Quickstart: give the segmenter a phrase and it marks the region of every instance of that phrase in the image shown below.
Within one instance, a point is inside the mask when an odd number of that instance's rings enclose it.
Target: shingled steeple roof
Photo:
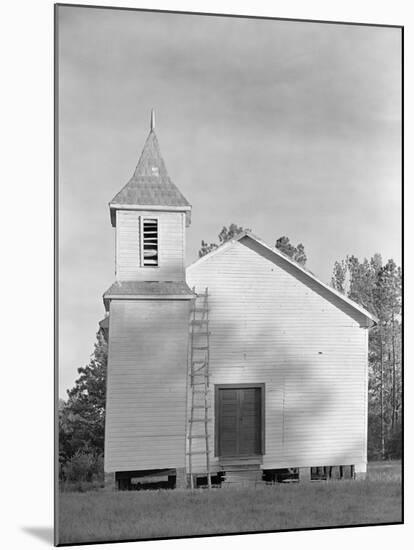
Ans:
[[[162,157],[158,141],[155,132],[154,112],[152,110],[151,117],[151,128],[132,178],[128,182],[114,198],[110,201],[111,217],[113,225],[115,224],[114,213],[117,208],[127,208],[128,205],[142,208],[149,207],[156,209],[153,207],[160,207],[164,209],[171,207],[182,210],[188,211],[192,208],[189,203],[175,185],[168,175],[165,163]]]

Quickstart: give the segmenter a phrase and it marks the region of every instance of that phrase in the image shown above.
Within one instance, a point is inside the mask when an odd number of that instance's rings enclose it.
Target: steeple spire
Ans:
[[[111,219],[114,226],[116,222],[115,213],[121,204],[123,209],[127,205],[138,207],[138,206],[149,207],[155,211],[157,206],[165,211],[165,207],[170,207],[174,210],[186,212],[187,224],[191,223],[189,219],[191,206],[168,176],[167,170],[161,154],[157,138],[154,130],[155,126],[155,110],[151,108],[150,125],[150,131],[146,141],[138,163],[132,177],[116,196],[110,201]]]

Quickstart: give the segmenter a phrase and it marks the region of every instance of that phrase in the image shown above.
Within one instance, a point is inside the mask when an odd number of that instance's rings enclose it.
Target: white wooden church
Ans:
[[[115,283],[103,294],[107,316],[102,323],[109,343],[105,437],[105,468],[107,485],[128,489],[147,479],[168,479],[170,484],[179,487],[238,482],[281,481],[287,478],[305,480],[347,476],[363,476],[367,469],[368,329],[376,322],[369,312],[322,282],[304,268],[248,231],[185,267],[185,238],[191,222],[191,206],[169,177],[159,148],[152,115],[150,132],[132,178],[109,203],[111,221],[116,232]]]

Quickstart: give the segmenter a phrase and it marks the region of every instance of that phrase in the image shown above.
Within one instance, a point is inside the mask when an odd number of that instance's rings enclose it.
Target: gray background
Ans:
[[[401,116],[400,29],[352,26],[59,7],[59,161],[60,395],[75,382],[77,368],[87,363],[93,346],[98,321],[103,317],[102,293],[114,280],[114,236],[107,204],[132,175],[148,133],[150,107],[156,108],[156,131],[170,176],[193,206],[193,222],[187,233],[187,262],[195,260],[201,239],[215,240],[222,226],[234,222],[250,228],[272,246],[278,236],[287,235],[294,243],[303,242],[309,259],[308,267],[324,281],[329,282],[334,261],[350,254],[369,257],[376,252],[400,262]]]

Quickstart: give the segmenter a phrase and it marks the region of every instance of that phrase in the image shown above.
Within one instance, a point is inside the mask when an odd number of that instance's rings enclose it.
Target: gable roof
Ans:
[[[172,181],[168,175],[166,167],[160,151],[159,144],[154,129],[151,128],[139,160],[133,175],[126,185],[119,191],[109,203],[111,214],[112,225],[115,225],[115,210],[121,208],[129,208],[136,207],[154,209],[154,207],[160,207],[165,210],[169,208],[176,210],[191,211],[191,206],[187,200]]]
[[[241,241],[248,246],[249,241],[256,245],[255,251],[259,251],[262,255],[288,269],[292,274],[297,276],[302,282],[338,305],[343,304],[348,310],[350,309],[356,314],[363,317],[371,326],[378,322],[377,318],[364,308],[340,292],[320,280],[313,274],[276,248],[272,248],[261,239],[249,231],[245,231],[224,243],[214,250],[198,259],[186,268],[190,270],[213,256],[222,252],[236,243]]]

